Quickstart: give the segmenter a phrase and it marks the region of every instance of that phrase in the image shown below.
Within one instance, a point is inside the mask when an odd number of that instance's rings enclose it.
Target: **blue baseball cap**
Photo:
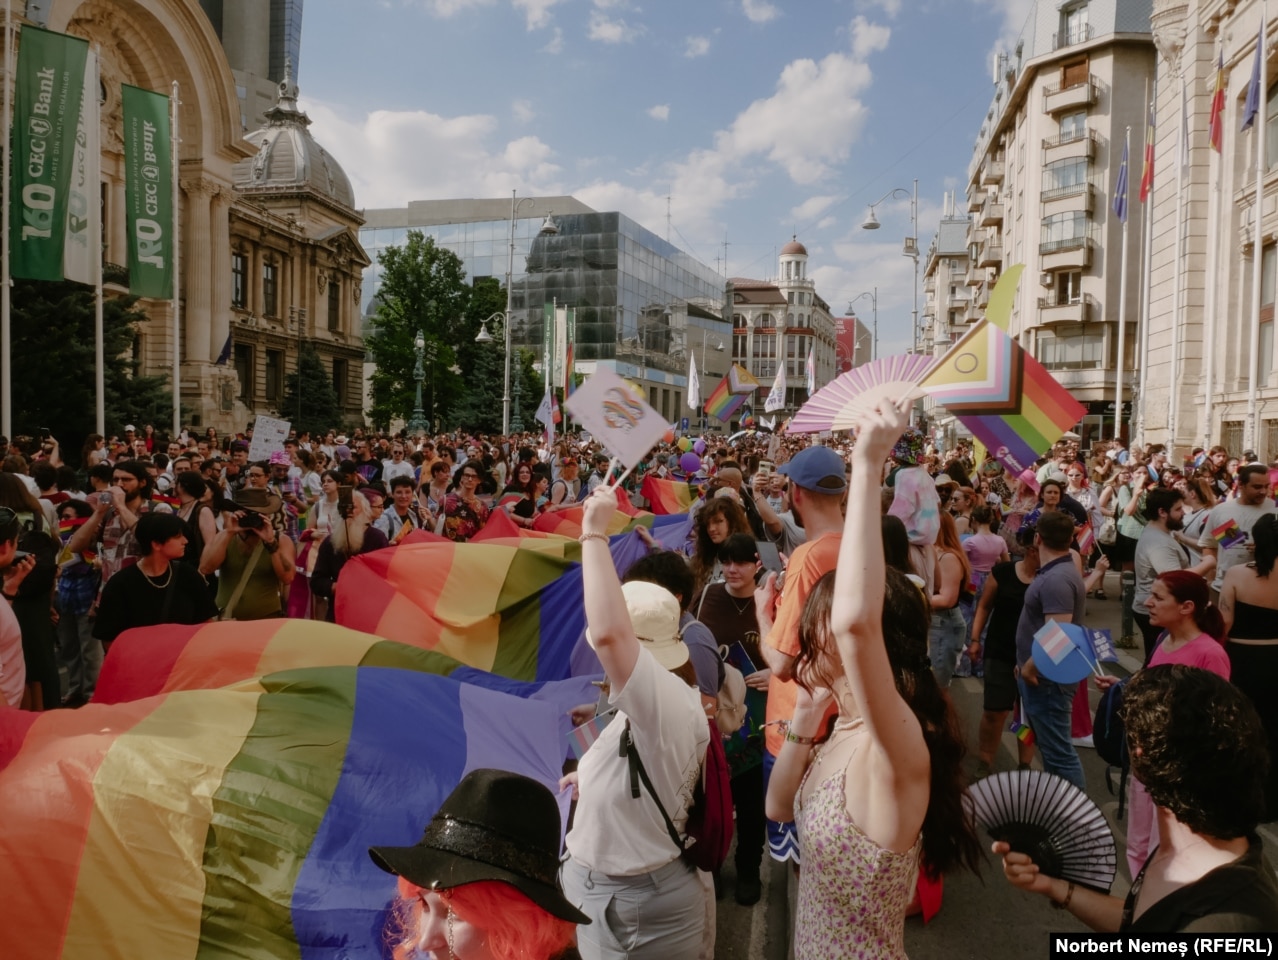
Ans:
[[[819,493],[836,494],[847,490],[846,465],[842,457],[832,449],[822,444],[805,448],[784,464],[777,468],[777,473],[786,476],[799,487]]]

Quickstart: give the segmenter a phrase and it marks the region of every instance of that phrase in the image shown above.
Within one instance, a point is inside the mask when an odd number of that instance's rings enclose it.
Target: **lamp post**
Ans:
[[[871,361],[877,359],[877,286],[870,292],[863,292],[849,301],[849,313],[852,314],[852,304],[863,298],[869,298],[872,305],[872,329],[873,333]],[[855,355],[862,338],[858,337],[854,345],[854,354],[852,358],[855,364]]]
[[[415,405],[408,426],[409,434],[418,435],[428,430],[423,407],[423,383],[425,376],[424,361],[426,342],[420,329],[416,333],[413,344],[416,360],[414,368],[415,388]]]
[[[912,323],[912,341],[910,353],[918,352],[919,337],[918,320],[918,283],[919,257],[917,237],[918,197],[918,182],[917,177],[913,182],[912,192],[903,188],[894,188],[869,206],[866,218],[862,224],[862,229],[877,230],[881,225],[874,214],[874,208],[890,198],[911,197],[911,217],[912,234],[905,238],[902,254],[913,259],[914,271]]]

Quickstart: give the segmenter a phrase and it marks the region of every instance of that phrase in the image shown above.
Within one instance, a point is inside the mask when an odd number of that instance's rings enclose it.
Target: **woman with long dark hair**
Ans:
[[[778,820],[795,819],[804,856],[795,929],[796,960],[837,956],[903,958],[904,918],[920,863],[937,875],[963,864],[976,871],[980,858],[978,838],[963,803],[963,739],[932,672],[927,653],[929,610],[921,592],[905,575],[886,567],[881,529],[879,477],[888,453],[905,428],[906,416],[898,406],[890,405],[864,417],[854,450],[846,522],[836,570],[819,580],[804,608],[794,674],[802,689],[766,794],[768,817]],[[817,749],[818,726],[832,698],[840,710],[829,738]]]
[[[694,546],[690,560],[696,582],[696,593],[700,593],[708,583],[720,579],[720,568],[719,555],[722,544],[734,533],[753,534],[747,515],[739,503],[727,497],[711,497],[697,512],[693,530]]]

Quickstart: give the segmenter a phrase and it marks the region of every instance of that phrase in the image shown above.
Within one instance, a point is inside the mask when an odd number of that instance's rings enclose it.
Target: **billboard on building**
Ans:
[[[848,372],[854,365],[858,324],[856,317],[834,317],[836,342],[836,375]]]

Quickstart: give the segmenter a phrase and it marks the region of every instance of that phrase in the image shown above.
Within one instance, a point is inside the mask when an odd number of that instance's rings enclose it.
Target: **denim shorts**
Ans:
[[[929,637],[929,658],[933,672],[939,686],[946,689],[950,686],[958,659],[967,643],[967,625],[959,609],[955,607],[945,610],[937,610],[933,612]]]

